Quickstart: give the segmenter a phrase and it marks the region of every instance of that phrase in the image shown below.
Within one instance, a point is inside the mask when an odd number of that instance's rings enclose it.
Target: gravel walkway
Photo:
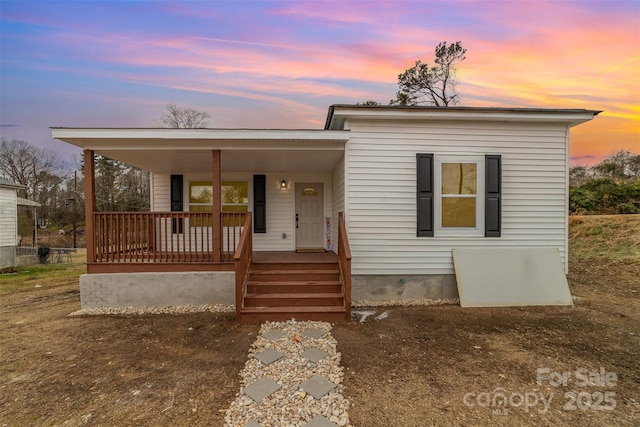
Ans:
[[[241,389],[225,415],[226,426],[241,427],[297,426],[302,427],[349,426],[349,401],[342,396],[343,369],[340,365],[341,354],[336,351],[336,341],[330,333],[331,327],[330,323],[309,321],[297,322],[293,320],[289,322],[267,322],[262,324],[258,337],[249,352],[249,358],[241,374]]]

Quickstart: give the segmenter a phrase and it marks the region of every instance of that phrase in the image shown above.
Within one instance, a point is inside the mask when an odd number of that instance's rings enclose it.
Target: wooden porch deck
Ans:
[[[207,259],[202,256],[199,260],[196,255],[172,259],[161,253],[141,259],[131,259],[127,258],[117,259],[103,259],[87,263],[88,274],[100,273],[147,272],[177,272],[200,271],[234,271],[234,265],[232,253],[224,257],[231,261],[223,262],[214,262],[211,258]],[[253,264],[267,264],[273,266],[291,264],[330,264],[338,262],[337,256],[334,252],[316,253],[299,253],[292,251],[258,251],[253,253]]]

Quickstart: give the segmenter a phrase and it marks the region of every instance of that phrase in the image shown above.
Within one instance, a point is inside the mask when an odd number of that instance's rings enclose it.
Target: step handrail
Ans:
[[[338,217],[338,257],[340,276],[340,280],[344,297],[346,322],[351,320],[351,261],[352,257],[345,224],[344,212],[339,212]]]
[[[252,220],[251,213],[247,213],[237,248],[234,254],[235,284],[235,300],[236,322],[240,320],[244,297],[246,293],[247,285],[252,259]]]

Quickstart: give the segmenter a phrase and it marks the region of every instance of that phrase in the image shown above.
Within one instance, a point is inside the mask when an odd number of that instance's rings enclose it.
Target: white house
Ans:
[[[18,203],[17,190],[26,188],[25,186],[0,178],[0,269],[16,266],[16,247],[18,243],[18,220],[17,211]]]
[[[433,299],[458,297],[452,250],[468,248],[557,248],[566,270],[568,241],[568,208],[569,128],[592,119],[599,111],[572,109],[421,107],[331,105],[324,130],[176,129],[127,129],[53,128],[53,137],[85,149],[87,209],[88,273],[80,279],[83,307],[102,305],[175,305],[191,303],[235,303],[240,321],[288,318],[348,318],[351,300]],[[93,174],[94,153],[120,160],[151,172],[151,213],[95,213]]]

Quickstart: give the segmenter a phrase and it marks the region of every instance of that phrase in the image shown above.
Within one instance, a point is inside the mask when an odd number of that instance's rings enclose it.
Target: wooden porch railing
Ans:
[[[235,273],[235,289],[236,293],[235,298],[236,320],[240,321],[242,307],[247,285],[248,278],[252,261],[252,222],[251,213],[247,213],[242,233],[236,250],[234,255]]]
[[[351,261],[352,257],[345,224],[344,216],[344,212],[339,212],[338,221],[338,258],[340,277],[345,304],[346,316],[346,320],[350,322],[351,316]]]
[[[231,262],[239,240],[246,213],[221,213],[219,217],[222,247],[220,259],[214,259],[213,214],[209,212],[97,212],[93,214],[95,257],[88,262],[103,263],[116,263],[120,262],[137,263],[208,263]]]

